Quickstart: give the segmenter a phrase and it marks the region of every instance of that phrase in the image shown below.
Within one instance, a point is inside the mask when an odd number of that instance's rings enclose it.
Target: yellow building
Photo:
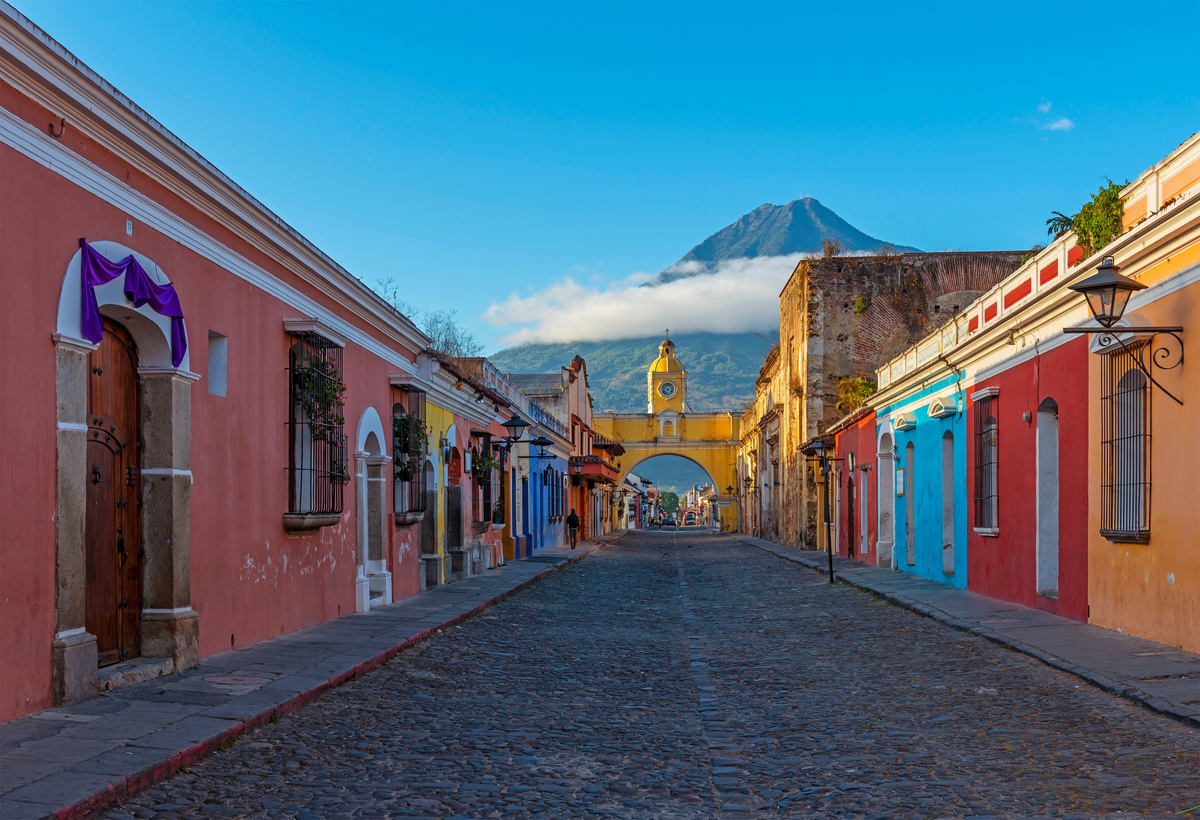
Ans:
[[[675,354],[675,344],[667,338],[660,343],[658,357],[647,370],[648,408],[647,413],[597,413],[592,417],[595,431],[620,443],[626,450],[618,465],[623,478],[645,460],[661,455],[676,455],[691,460],[707,472],[716,490],[714,501],[719,509],[722,529],[729,532],[737,529],[735,470],[736,449],[740,435],[740,420],[731,412],[703,413],[692,412],[687,405],[687,372]]]

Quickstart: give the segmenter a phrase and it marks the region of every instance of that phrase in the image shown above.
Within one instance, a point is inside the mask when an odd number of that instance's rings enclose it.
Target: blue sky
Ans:
[[[697,242],[759,205],[812,195],[871,236],[928,250],[1026,248],[1045,239],[1044,220],[1052,209],[1072,212],[1107,178],[1131,179],[1200,128],[1200,3],[697,3],[367,4],[15,2],[21,11],[356,275],[370,282],[391,275],[407,300],[421,307],[456,309],[492,350],[521,326],[537,328],[547,315],[596,298],[621,301],[628,285],[671,264]]]

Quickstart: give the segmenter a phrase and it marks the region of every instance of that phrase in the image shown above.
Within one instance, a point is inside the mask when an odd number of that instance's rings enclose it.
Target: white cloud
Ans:
[[[1057,119],[1039,126],[1040,130],[1061,131],[1070,131],[1075,127],[1075,123],[1070,119],[1066,117],[1061,117]]]
[[[639,272],[605,287],[582,284],[569,276],[544,289],[523,296],[514,293],[502,302],[493,302],[483,317],[498,328],[512,328],[500,339],[503,345],[542,342],[592,341],[644,337],[662,333],[665,327],[680,333],[704,331],[722,333],[755,331],[778,325],[779,293],[803,254],[739,259],[720,263],[714,271],[652,287],[636,287],[649,276]],[[707,270],[702,263],[685,263],[673,270],[692,272]]]
[[[1036,107],[1039,113],[1046,114],[1050,112],[1052,106],[1051,102],[1044,101]]]

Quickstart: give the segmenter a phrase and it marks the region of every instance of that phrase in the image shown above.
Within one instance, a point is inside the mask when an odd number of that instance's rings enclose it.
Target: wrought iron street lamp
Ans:
[[[1180,335],[1182,326],[1131,326],[1127,328],[1113,328],[1122,318],[1132,293],[1147,288],[1144,284],[1119,274],[1120,267],[1115,264],[1112,257],[1106,257],[1093,275],[1068,288],[1084,295],[1092,316],[1104,329],[1081,327],[1064,328],[1063,333],[1083,333],[1098,334],[1100,346],[1107,347],[1117,343],[1128,355],[1133,362],[1152,384],[1182,407],[1183,402],[1159,383],[1151,373],[1152,367],[1167,370],[1180,366],[1183,361],[1183,344]],[[1131,350],[1120,337],[1121,332],[1134,333],[1148,337],[1147,342]],[[1156,344],[1155,339],[1159,334],[1170,336],[1178,346],[1178,354],[1171,348]],[[1143,358],[1148,350],[1150,359],[1149,368]]]
[[[1113,257],[1105,257],[1094,275],[1068,288],[1084,295],[1093,316],[1103,327],[1110,328],[1121,319],[1132,292],[1145,289],[1146,285],[1119,274],[1120,268],[1114,262]]]
[[[522,459],[534,459],[539,460],[553,457],[553,454],[547,454],[547,448],[553,445],[553,442],[543,436],[540,435],[528,443],[537,450],[537,455],[519,456]]]
[[[511,418],[501,425],[510,432],[508,439],[512,442],[520,441],[525,430],[530,424],[514,412]]]

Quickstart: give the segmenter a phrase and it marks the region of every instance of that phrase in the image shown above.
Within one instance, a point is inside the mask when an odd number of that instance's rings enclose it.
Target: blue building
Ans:
[[[964,414],[965,400],[961,381],[952,377],[925,386],[918,380],[899,381],[882,390],[875,401],[880,454],[892,453],[891,465],[882,457],[879,469],[895,469],[889,492],[880,495],[880,542],[891,541],[894,569],[960,588],[967,588],[967,531],[969,516],[966,469],[969,438]]]

